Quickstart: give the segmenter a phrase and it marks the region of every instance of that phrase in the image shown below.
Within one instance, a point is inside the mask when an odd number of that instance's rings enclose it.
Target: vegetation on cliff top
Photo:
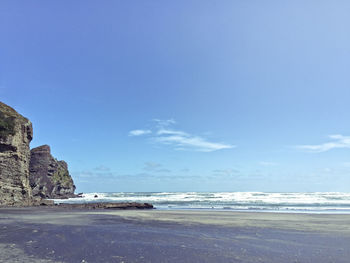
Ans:
[[[9,135],[13,135],[16,133],[15,128],[15,120],[17,119],[22,122],[28,122],[29,120],[18,113],[12,108],[4,103],[0,102],[0,139],[5,138]]]
[[[15,133],[15,118],[13,117],[6,117],[4,113],[1,110],[0,113],[0,138],[5,138],[9,135],[14,135]]]
[[[58,161],[55,159],[58,163],[58,168],[53,175],[52,179],[54,184],[58,184],[59,183],[64,187],[69,187],[73,182],[71,177],[69,174],[67,167],[66,168],[63,161]]]

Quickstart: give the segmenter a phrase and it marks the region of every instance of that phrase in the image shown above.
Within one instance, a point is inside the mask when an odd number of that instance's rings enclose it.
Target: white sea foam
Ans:
[[[121,192],[119,193],[86,193],[80,198],[61,200],[55,200],[56,203],[74,203],[107,202],[133,202],[152,203],[156,208],[165,209],[226,209],[239,210],[262,211],[297,212],[310,212],[319,213],[323,212],[332,213],[350,213],[350,193],[327,192],[305,193],[276,193],[254,192],[166,192],[144,193],[140,192],[128,193]]]

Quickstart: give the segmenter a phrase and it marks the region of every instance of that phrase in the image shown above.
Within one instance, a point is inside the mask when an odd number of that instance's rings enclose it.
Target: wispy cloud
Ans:
[[[161,120],[163,119],[153,119],[153,121],[157,124],[155,125],[159,128],[163,128],[176,124],[176,121],[173,119]]]
[[[116,176],[115,173],[114,173],[110,171],[98,171],[94,169],[95,170],[88,170],[73,172],[72,173],[75,178],[100,178],[98,179],[112,178]]]
[[[170,170],[166,169],[159,169],[157,170],[122,174],[114,172],[98,172],[93,170],[87,171],[78,171],[72,172],[74,179],[80,182],[89,183],[95,183],[103,181],[104,182],[110,182],[112,183],[126,181],[134,181],[139,182],[139,180],[150,180],[148,179],[157,180],[181,180],[205,178],[199,176],[193,175],[173,174]]]
[[[153,121],[157,123],[155,129],[155,133],[150,130],[134,130],[129,132],[129,136],[139,136],[143,135],[152,134],[153,136],[151,137],[152,141],[159,144],[168,145],[172,147],[176,150],[188,150],[204,152],[211,152],[219,150],[226,149],[234,148],[234,145],[218,142],[214,142],[210,141],[203,137],[190,134],[190,133],[179,130],[172,129],[170,126],[176,124],[176,120],[170,119],[166,120],[154,119]]]
[[[174,135],[183,136],[189,136],[189,134],[185,132],[181,131],[173,130],[164,129],[160,129],[159,131],[158,129],[157,135],[164,136]]]
[[[167,173],[170,173],[171,171],[171,170],[164,168],[162,164],[154,162],[146,162],[144,165],[143,171],[144,170],[148,172]]]
[[[350,150],[350,136],[345,136],[341,135],[337,134],[339,135],[330,135],[329,138],[333,140],[333,141],[317,145],[298,145],[297,148],[299,149],[306,150],[311,152],[315,152],[319,153],[320,152],[325,152],[334,149],[345,148],[349,148]]]
[[[162,165],[158,163],[154,162],[147,162],[144,164],[144,168],[143,169],[147,171],[153,171],[159,169],[161,166],[162,168]]]
[[[136,130],[132,130],[129,132],[129,136],[140,136],[150,134],[153,132],[150,130],[144,130],[138,129]]]
[[[155,141],[165,144],[174,146],[176,150],[191,150],[205,152],[210,152],[225,149],[229,149],[235,147],[232,145],[220,143],[210,142],[203,138],[198,136],[194,136],[189,134],[183,135],[173,135],[167,134],[169,135],[156,137]]]
[[[236,169],[217,169],[212,171],[214,176],[225,176],[223,177],[238,176],[240,173],[240,171]]]

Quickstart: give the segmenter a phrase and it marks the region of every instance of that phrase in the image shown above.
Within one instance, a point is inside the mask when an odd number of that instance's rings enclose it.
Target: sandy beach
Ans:
[[[293,214],[218,211],[171,211],[151,210],[147,211],[131,210],[122,211],[118,210],[75,210],[47,207],[37,208],[0,208],[0,262],[191,262],[326,262],[348,262],[350,255],[350,215]]]

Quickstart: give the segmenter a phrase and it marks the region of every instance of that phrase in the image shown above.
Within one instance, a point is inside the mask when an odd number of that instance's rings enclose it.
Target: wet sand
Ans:
[[[169,211],[151,210],[147,211],[133,210],[73,210],[50,207],[39,207],[35,208],[0,208],[0,262],[157,262],[267,262],[271,263],[296,262],[324,263],[335,262],[349,262],[350,254],[350,215],[285,214],[218,211]]]

